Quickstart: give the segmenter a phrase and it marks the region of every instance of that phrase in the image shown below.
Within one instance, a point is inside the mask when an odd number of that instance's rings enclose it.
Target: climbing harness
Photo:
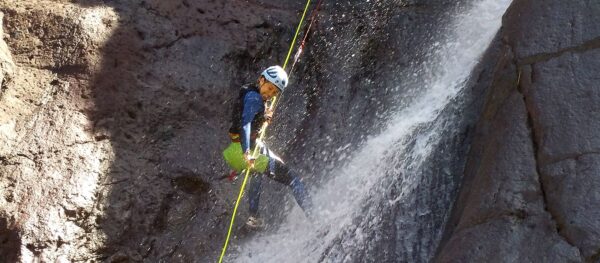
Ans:
[[[234,208],[225,242],[218,262],[220,263],[222,262],[228,246],[239,204],[243,195],[244,190],[247,183],[251,168],[247,168],[249,169],[245,169],[245,174]],[[285,70],[294,47],[305,17],[311,2],[311,0],[307,0],[305,7],[291,44],[285,60],[283,65],[283,69]],[[319,7],[322,0],[319,0],[318,4],[313,12],[310,25],[306,31],[305,30],[305,35],[300,48],[294,59],[294,66],[297,61],[299,57],[305,42],[311,26],[313,22]],[[265,136],[266,130],[269,122],[264,122],[260,130],[260,135],[258,139],[256,145],[259,145],[263,140]],[[259,152],[259,147],[255,145],[252,155],[253,159],[257,157]],[[277,101],[277,97],[273,97],[270,105],[268,107],[273,110]],[[289,75],[291,76],[291,70]]]

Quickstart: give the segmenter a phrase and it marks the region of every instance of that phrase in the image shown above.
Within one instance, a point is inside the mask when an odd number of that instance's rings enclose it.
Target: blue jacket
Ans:
[[[232,114],[232,125],[229,131],[231,135],[239,136],[240,143],[244,152],[249,151],[252,146],[253,141],[253,137],[257,136],[259,130],[264,120],[264,114],[265,108],[263,99],[259,92],[258,88],[254,85],[246,85],[242,87],[238,100],[235,105]]]
[[[255,119],[263,119],[264,111],[265,111],[264,104],[262,97],[258,92],[254,91],[248,91],[243,98],[243,108],[241,116],[241,134],[240,140],[243,152],[249,151],[251,144],[251,132],[260,130],[259,122],[254,122]]]

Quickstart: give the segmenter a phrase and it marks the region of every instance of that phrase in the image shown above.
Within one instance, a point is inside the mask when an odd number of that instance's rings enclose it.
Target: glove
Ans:
[[[254,165],[255,159],[250,153],[250,151],[248,151],[244,153],[244,159],[246,160],[246,164],[247,162],[249,168],[254,168]]]

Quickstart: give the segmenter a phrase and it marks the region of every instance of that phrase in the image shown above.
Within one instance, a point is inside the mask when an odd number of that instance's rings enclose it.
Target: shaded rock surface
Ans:
[[[597,192],[600,179],[598,157],[600,119],[597,113],[600,100],[597,69],[600,44],[599,20],[600,4],[593,1],[553,1],[515,0],[504,17],[503,28],[499,34],[502,57],[498,60],[484,111],[478,124],[476,138],[470,152],[460,196],[456,203],[445,240],[439,249],[436,262],[596,262],[599,258],[600,203]]]
[[[220,150],[227,142],[228,100],[247,76],[280,56],[289,35],[283,37],[281,32],[290,32],[295,12],[281,8],[300,9],[297,5],[286,3],[270,5],[260,2],[247,3],[211,1],[187,2],[142,1],[106,4],[102,1],[3,1],[0,8],[4,16],[5,40],[0,47],[3,82],[1,110],[1,186],[2,196],[0,216],[4,221],[0,226],[3,258],[24,261],[132,261],[170,259],[188,262],[220,248],[236,187],[216,180],[224,171],[220,158]],[[183,241],[187,247],[177,253]]]

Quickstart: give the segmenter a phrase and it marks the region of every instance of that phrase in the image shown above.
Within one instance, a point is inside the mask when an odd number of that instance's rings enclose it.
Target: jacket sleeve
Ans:
[[[246,152],[250,150],[250,142],[251,138],[252,122],[256,116],[263,106],[262,99],[258,93],[254,92],[249,92],[244,96],[243,103],[243,107],[241,119],[241,136],[240,140],[243,152]]]

